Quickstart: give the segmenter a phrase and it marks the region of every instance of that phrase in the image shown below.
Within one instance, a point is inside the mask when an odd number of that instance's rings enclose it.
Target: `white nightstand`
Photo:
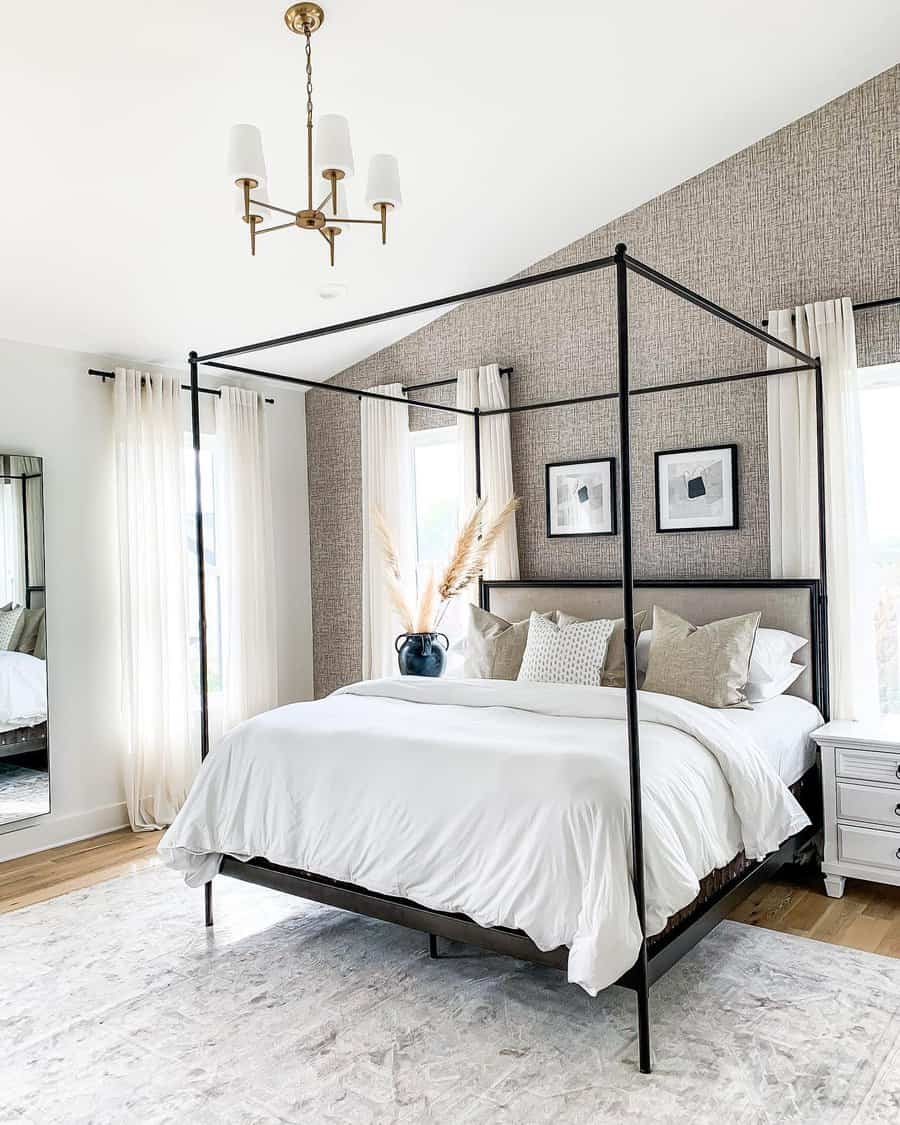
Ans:
[[[843,896],[846,878],[850,876],[900,887],[900,721],[887,719],[880,722],[864,723],[841,721],[830,722],[813,733],[812,737],[821,749],[824,808],[825,849],[823,866],[827,895],[834,897]]]

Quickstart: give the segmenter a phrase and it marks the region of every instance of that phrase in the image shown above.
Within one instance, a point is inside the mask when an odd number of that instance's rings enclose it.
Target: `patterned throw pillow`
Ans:
[[[17,607],[12,609],[0,611],[0,651],[7,651],[11,649],[14,640],[18,640],[19,628],[24,612],[23,607]]]
[[[616,622],[609,620],[575,622],[561,626],[532,611],[529,626],[528,639],[517,679],[521,681],[536,681],[600,686],[609,640]]]

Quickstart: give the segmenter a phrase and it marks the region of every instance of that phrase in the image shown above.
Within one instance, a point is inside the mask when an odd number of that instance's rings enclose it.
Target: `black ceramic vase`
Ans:
[[[401,675],[438,677],[442,675],[450,642],[445,633],[404,633],[396,638],[395,645]]]

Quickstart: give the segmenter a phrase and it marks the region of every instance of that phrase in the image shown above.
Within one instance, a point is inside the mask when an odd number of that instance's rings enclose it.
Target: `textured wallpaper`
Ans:
[[[751,320],[759,320],[770,309],[848,294],[856,302],[895,294],[900,286],[898,194],[900,65],[545,259],[526,273],[610,254],[618,241],[627,242],[630,253]],[[635,570],[639,577],[754,577],[768,574],[768,534],[765,387],[762,381],[637,397],[633,402]],[[417,382],[492,361],[516,368],[510,384],[513,404],[615,389],[615,275],[607,271],[464,305],[337,376],[335,381],[361,388],[388,381]],[[359,676],[361,530],[359,422],[356,399],[308,393],[307,402],[315,683],[317,696]],[[584,456],[617,455],[616,405],[608,402],[512,416],[513,463],[516,488],[524,503],[518,522],[522,577],[614,577],[618,571],[619,538],[547,539],[545,533],[544,464]],[[635,384],[655,384],[765,367],[765,346],[633,275],[629,275],[632,378]],[[738,445],[741,527],[733,532],[655,534],[653,452],[708,443]],[[856,317],[860,365],[900,360],[897,307]],[[413,427],[453,423],[427,411],[412,411]],[[453,401],[453,387],[428,392],[432,401]]]

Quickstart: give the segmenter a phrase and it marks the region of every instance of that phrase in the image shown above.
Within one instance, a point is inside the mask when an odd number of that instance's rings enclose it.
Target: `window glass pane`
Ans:
[[[222,690],[222,655],[220,625],[221,619],[221,582],[217,554],[215,514],[214,508],[216,444],[214,435],[202,434],[200,454],[206,589],[208,683],[210,696],[220,695]],[[195,495],[194,458],[191,433],[185,435],[184,463],[185,511],[184,516],[185,544],[188,555],[188,630],[193,709],[200,710],[200,680],[198,602],[196,575],[197,551],[194,499]]]
[[[411,436],[412,454],[412,479],[416,526],[416,573],[417,589],[421,589],[432,569],[442,572],[454,547],[458,528],[459,486],[458,455],[458,432],[455,426],[413,432]],[[447,607],[438,625],[439,630],[446,633],[452,644],[461,638],[465,630],[465,604],[463,598],[457,598]],[[461,671],[461,656],[454,651],[448,656],[447,672]]]
[[[413,447],[417,552],[417,563],[442,563],[448,558],[457,532],[458,516],[458,479],[456,429],[448,427],[437,430],[425,431],[415,435]]]
[[[881,707],[884,712],[900,713],[900,365],[867,369],[861,373],[863,388],[861,403],[867,506],[871,548],[877,582],[876,597],[876,637]]]

